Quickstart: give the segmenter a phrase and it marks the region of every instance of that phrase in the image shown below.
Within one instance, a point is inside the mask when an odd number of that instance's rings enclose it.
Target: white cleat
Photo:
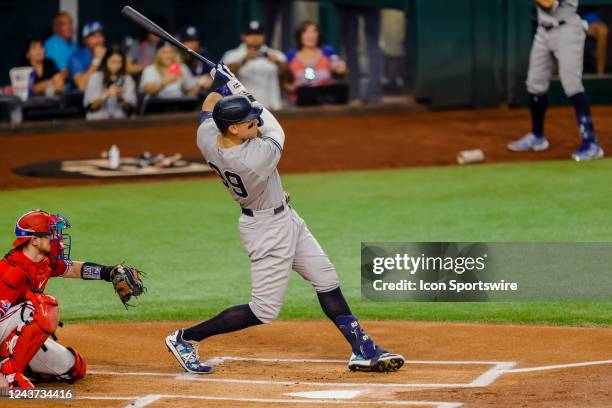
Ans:
[[[388,352],[376,345],[375,355],[371,359],[367,359],[362,355],[358,355],[352,354],[347,367],[352,371],[379,372],[390,372],[399,370],[403,365],[405,361],[404,356],[397,354]]]
[[[537,137],[531,132],[523,137],[507,145],[507,148],[511,151],[517,152],[534,151],[543,151],[549,149],[549,143],[545,137]]]

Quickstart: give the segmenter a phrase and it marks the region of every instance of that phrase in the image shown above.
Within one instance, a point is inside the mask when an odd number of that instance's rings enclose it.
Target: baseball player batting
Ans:
[[[604,156],[603,150],[597,142],[588,99],[585,93],[582,81],[585,28],[577,12],[578,0],[536,0],[537,5],[538,25],[531,51],[526,85],[530,98],[530,106],[532,121],[532,131],[522,138],[509,144],[508,149],[512,151],[544,151],[550,146],[544,134],[544,119],[548,103],[547,94],[556,59],[563,89],[572,102],[575,109],[581,140],[581,144],[572,155],[573,160],[579,161],[599,159]]]
[[[166,337],[166,345],[187,373],[211,373],[213,368],[201,361],[197,351],[199,342],[209,337],[271,322],[277,318],[284,300],[292,268],[313,286],[324,313],[334,323],[350,344],[353,351],[347,367],[354,371],[395,371],[405,363],[401,355],[388,352],[373,342],[353,315],[341,291],[336,270],[297,212],[289,204],[289,196],[283,190],[277,166],[282,154],[285,137],[284,131],[273,115],[254,100],[244,87],[224,64],[220,63],[211,72],[214,92],[210,93],[204,102],[197,134],[197,143],[208,164],[218,175],[232,197],[242,207],[239,222],[240,236],[250,258],[252,287],[250,303],[229,307],[216,316],[192,327],[179,329]]]
[[[0,262],[0,371],[6,380],[9,388],[35,388],[29,378],[45,380],[72,381],[85,377],[86,363],[84,357],[72,347],[65,347],[57,342],[54,333],[59,323],[59,303],[54,297],[43,293],[49,278],[56,277],[104,280],[112,282],[123,303],[127,304],[132,296],[143,294],[144,288],[137,270],[122,264],[108,266],[70,260],[70,236],[64,231],[71,226],[65,217],[40,210],[26,212],[17,222],[15,229],[16,238],[9,253]]]

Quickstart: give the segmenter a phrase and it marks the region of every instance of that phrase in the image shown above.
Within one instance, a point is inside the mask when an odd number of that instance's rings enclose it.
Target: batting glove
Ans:
[[[246,95],[252,102],[256,101],[253,97],[231,71],[223,62],[220,62],[209,72],[213,80],[211,87],[214,91],[219,93],[224,96],[231,95]]]

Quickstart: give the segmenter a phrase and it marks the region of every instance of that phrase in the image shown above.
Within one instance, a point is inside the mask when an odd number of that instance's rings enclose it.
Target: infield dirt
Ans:
[[[339,390],[360,391],[353,398],[332,400],[338,406],[402,404],[426,407],[534,406],[539,407],[612,407],[612,328],[586,328],[446,323],[364,322],[371,335],[384,346],[405,356],[409,361],[399,372],[386,374],[351,373],[346,367],[349,349],[332,324],[324,321],[283,321],[205,340],[200,352],[203,357],[228,356],[247,358],[225,360],[211,376],[186,376],[164,346],[164,336],[187,322],[70,324],[58,331],[61,343],[75,347],[86,357],[90,375],[72,386],[78,399],[57,406],[161,407],[222,406],[319,406],[330,399],[313,400],[288,393]],[[554,108],[548,114],[547,134],[552,146],[547,152],[519,154],[509,153],[504,146],[530,129],[527,110],[490,110],[282,120],[287,137],[280,173],[320,172],[455,164],[457,151],[477,148],[484,151],[486,163],[568,158],[579,142],[573,112],[570,108]],[[12,174],[13,167],[46,160],[93,158],[116,142],[124,155],[137,155],[145,151],[200,157],[195,142],[195,124],[119,130],[0,135],[0,189],[102,183],[97,180],[29,178]],[[593,109],[595,124],[604,149],[612,154],[612,107],[598,107]],[[552,368],[545,366],[587,363],[587,365]],[[311,359],[332,361],[290,361],[286,359]],[[542,370],[511,371],[538,367]],[[18,405],[40,407],[40,403]]]
[[[547,114],[546,134],[552,145],[547,152],[513,153],[506,150],[506,144],[530,131],[529,111],[501,109],[330,117],[280,120],[287,136],[283,157],[279,166],[280,174],[291,173],[342,171],[360,169],[377,169],[456,164],[456,155],[460,150],[482,149],[487,163],[560,159],[568,159],[579,143],[573,108],[552,108]],[[185,157],[201,158],[195,139],[196,127],[194,115],[194,124],[107,130],[66,131],[59,133],[21,133],[0,135],[0,189],[107,183],[116,183],[118,180],[57,179],[24,177],[14,174],[12,169],[18,166],[51,160],[97,158],[114,143],[120,147],[122,155],[137,156],[146,151],[171,155],[179,152]],[[612,107],[594,107],[593,116],[599,139],[605,151],[612,154]]]
[[[386,374],[350,372],[345,365],[350,352],[344,340],[331,323],[324,321],[280,321],[238,332],[209,338],[202,343],[200,350],[202,358],[229,356],[247,358],[239,360],[227,360],[216,366],[215,373],[207,375],[186,375],[166,348],[163,338],[177,328],[194,322],[173,322],[70,324],[58,331],[60,343],[75,346],[86,357],[89,375],[71,386],[78,398],[70,406],[139,406],[161,407],[222,406],[309,406],[321,401],[287,394],[298,392],[352,390],[360,393],[350,399],[335,399],[340,406],[369,405],[422,401],[424,406],[437,406],[427,402],[459,403],[466,407],[501,406],[560,407],[605,407],[612,403],[612,329],[532,326],[377,321],[363,322],[366,328],[378,343],[407,357],[408,362],[400,371]],[[507,370],[578,363],[601,362],[595,365],[543,369],[530,372],[490,372],[491,368],[503,362]],[[259,361],[250,359],[321,359],[317,362],[275,361]]]

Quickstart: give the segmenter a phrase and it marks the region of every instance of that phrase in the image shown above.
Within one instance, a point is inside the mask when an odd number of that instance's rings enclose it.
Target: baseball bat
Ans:
[[[206,58],[188,47],[187,47],[166,31],[130,6],[124,6],[121,12],[122,14],[149,32],[154,34],[178,48],[184,51],[210,66],[214,68],[216,64]]]

